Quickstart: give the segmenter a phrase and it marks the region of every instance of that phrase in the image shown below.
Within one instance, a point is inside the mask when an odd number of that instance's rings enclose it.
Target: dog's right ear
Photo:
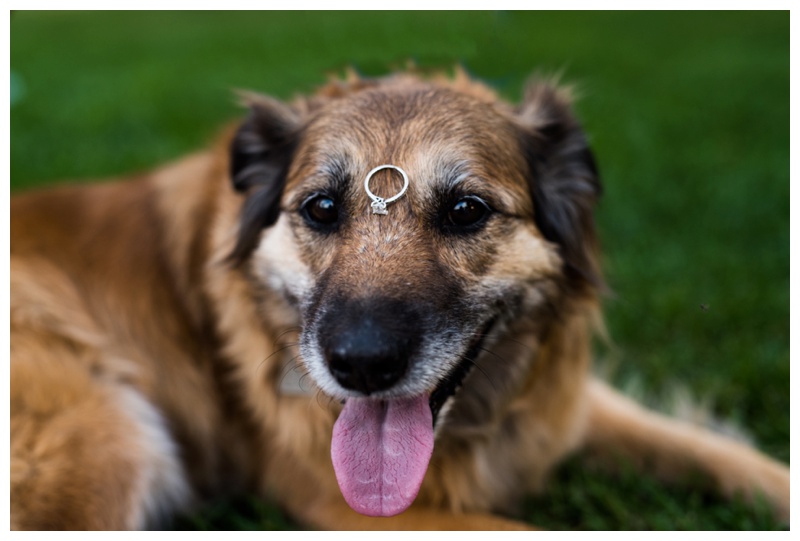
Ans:
[[[236,246],[230,255],[230,260],[240,265],[255,248],[262,230],[276,223],[280,213],[280,200],[285,186],[287,173],[296,147],[301,127],[301,115],[290,106],[272,98],[242,91],[239,95],[251,111],[233,138],[230,149],[230,175],[234,190],[248,195],[242,208],[239,233]]]

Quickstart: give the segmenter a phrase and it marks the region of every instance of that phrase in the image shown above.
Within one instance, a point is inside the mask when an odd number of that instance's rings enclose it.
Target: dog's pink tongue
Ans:
[[[433,450],[433,435],[432,416],[427,395],[413,398],[381,401],[377,400],[352,398],[348,399],[334,426],[331,450],[332,459],[338,483],[345,500],[355,511],[372,516],[391,516],[401,513],[411,505],[419,490]]]

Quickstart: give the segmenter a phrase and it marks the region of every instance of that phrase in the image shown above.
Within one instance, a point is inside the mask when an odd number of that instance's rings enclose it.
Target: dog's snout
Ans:
[[[355,309],[349,307],[338,312],[338,317],[325,318],[322,323],[321,344],[323,353],[331,374],[342,387],[368,395],[389,389],[405,375],[419,339],[419,333],[413,319],[406,319],[407,310],[396,311],[367,308]]]
[[[405,374],[408,364],[407,348],[402,344],[398,344],[383,332],[363,332],[359,329],[352,333],[346,333],[336,336],[325,352],[331,373],[343,387],[369,394],[390,388]]]

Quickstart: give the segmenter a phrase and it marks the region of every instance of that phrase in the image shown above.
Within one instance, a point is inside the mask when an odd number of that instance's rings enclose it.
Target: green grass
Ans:
[[[63,179],[97,177],[141,170],[208,143],[220,124],[239,114],[229,89],[251,88],[283,98],[313,89],[328,73],[352,64],[365,74],[378,75],[412,57],[421,66],[449,66],[458,61],[511,99],[518,99],[524,80],[534,70],[563,71],[565,80],[579,83],[584,97],[577,107],[593,142],[607,191],[597,212],[608,280],[615,294],[606,301],[607,323],[616,347],[599,352],[617,384],[637,380],[647,396],[657,398],[681,381],[697,396],[712,399],[716,413],[747,428],[762,449],[787,462],[789,453],[789,12],[597,13],[432,12],[428,13],[14,13],[11,19],[11,63],[18,100],[11,110],[11,191]],[[572,461],[556,473],[550,492],[525,503],[525,519],[550,528],[769,529],[776,527],[765,512],[689,490],[670,489],[631,473],[611,479]],[[239,529],[292,527],[276,509],[245,497],[180,521],[176,527]]]

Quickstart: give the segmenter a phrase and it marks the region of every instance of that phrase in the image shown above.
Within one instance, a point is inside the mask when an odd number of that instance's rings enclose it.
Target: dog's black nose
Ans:
[[[360,391],[368,395],[372,393],[390,388],[404,375],[407,369],[410,350],[409,340],[399,336],[393,336],[387,329],[370,318],[366,318],[353,327],[338,333],[329,339],[324,350],[331,373],[342,386],[348,389]]]
[[[367,395],[390,388],[402,378],[408,369],[410,357],[413,353],[419,334],[408,327],[417,325],[415,319],[404,319],[408,315],[403,313],[385,314],[368,313],[364,315],[344,312],[337,318],[330,318],[323,326],[321,344],[330,372],[341,385],[348,389],[362,392]]]

